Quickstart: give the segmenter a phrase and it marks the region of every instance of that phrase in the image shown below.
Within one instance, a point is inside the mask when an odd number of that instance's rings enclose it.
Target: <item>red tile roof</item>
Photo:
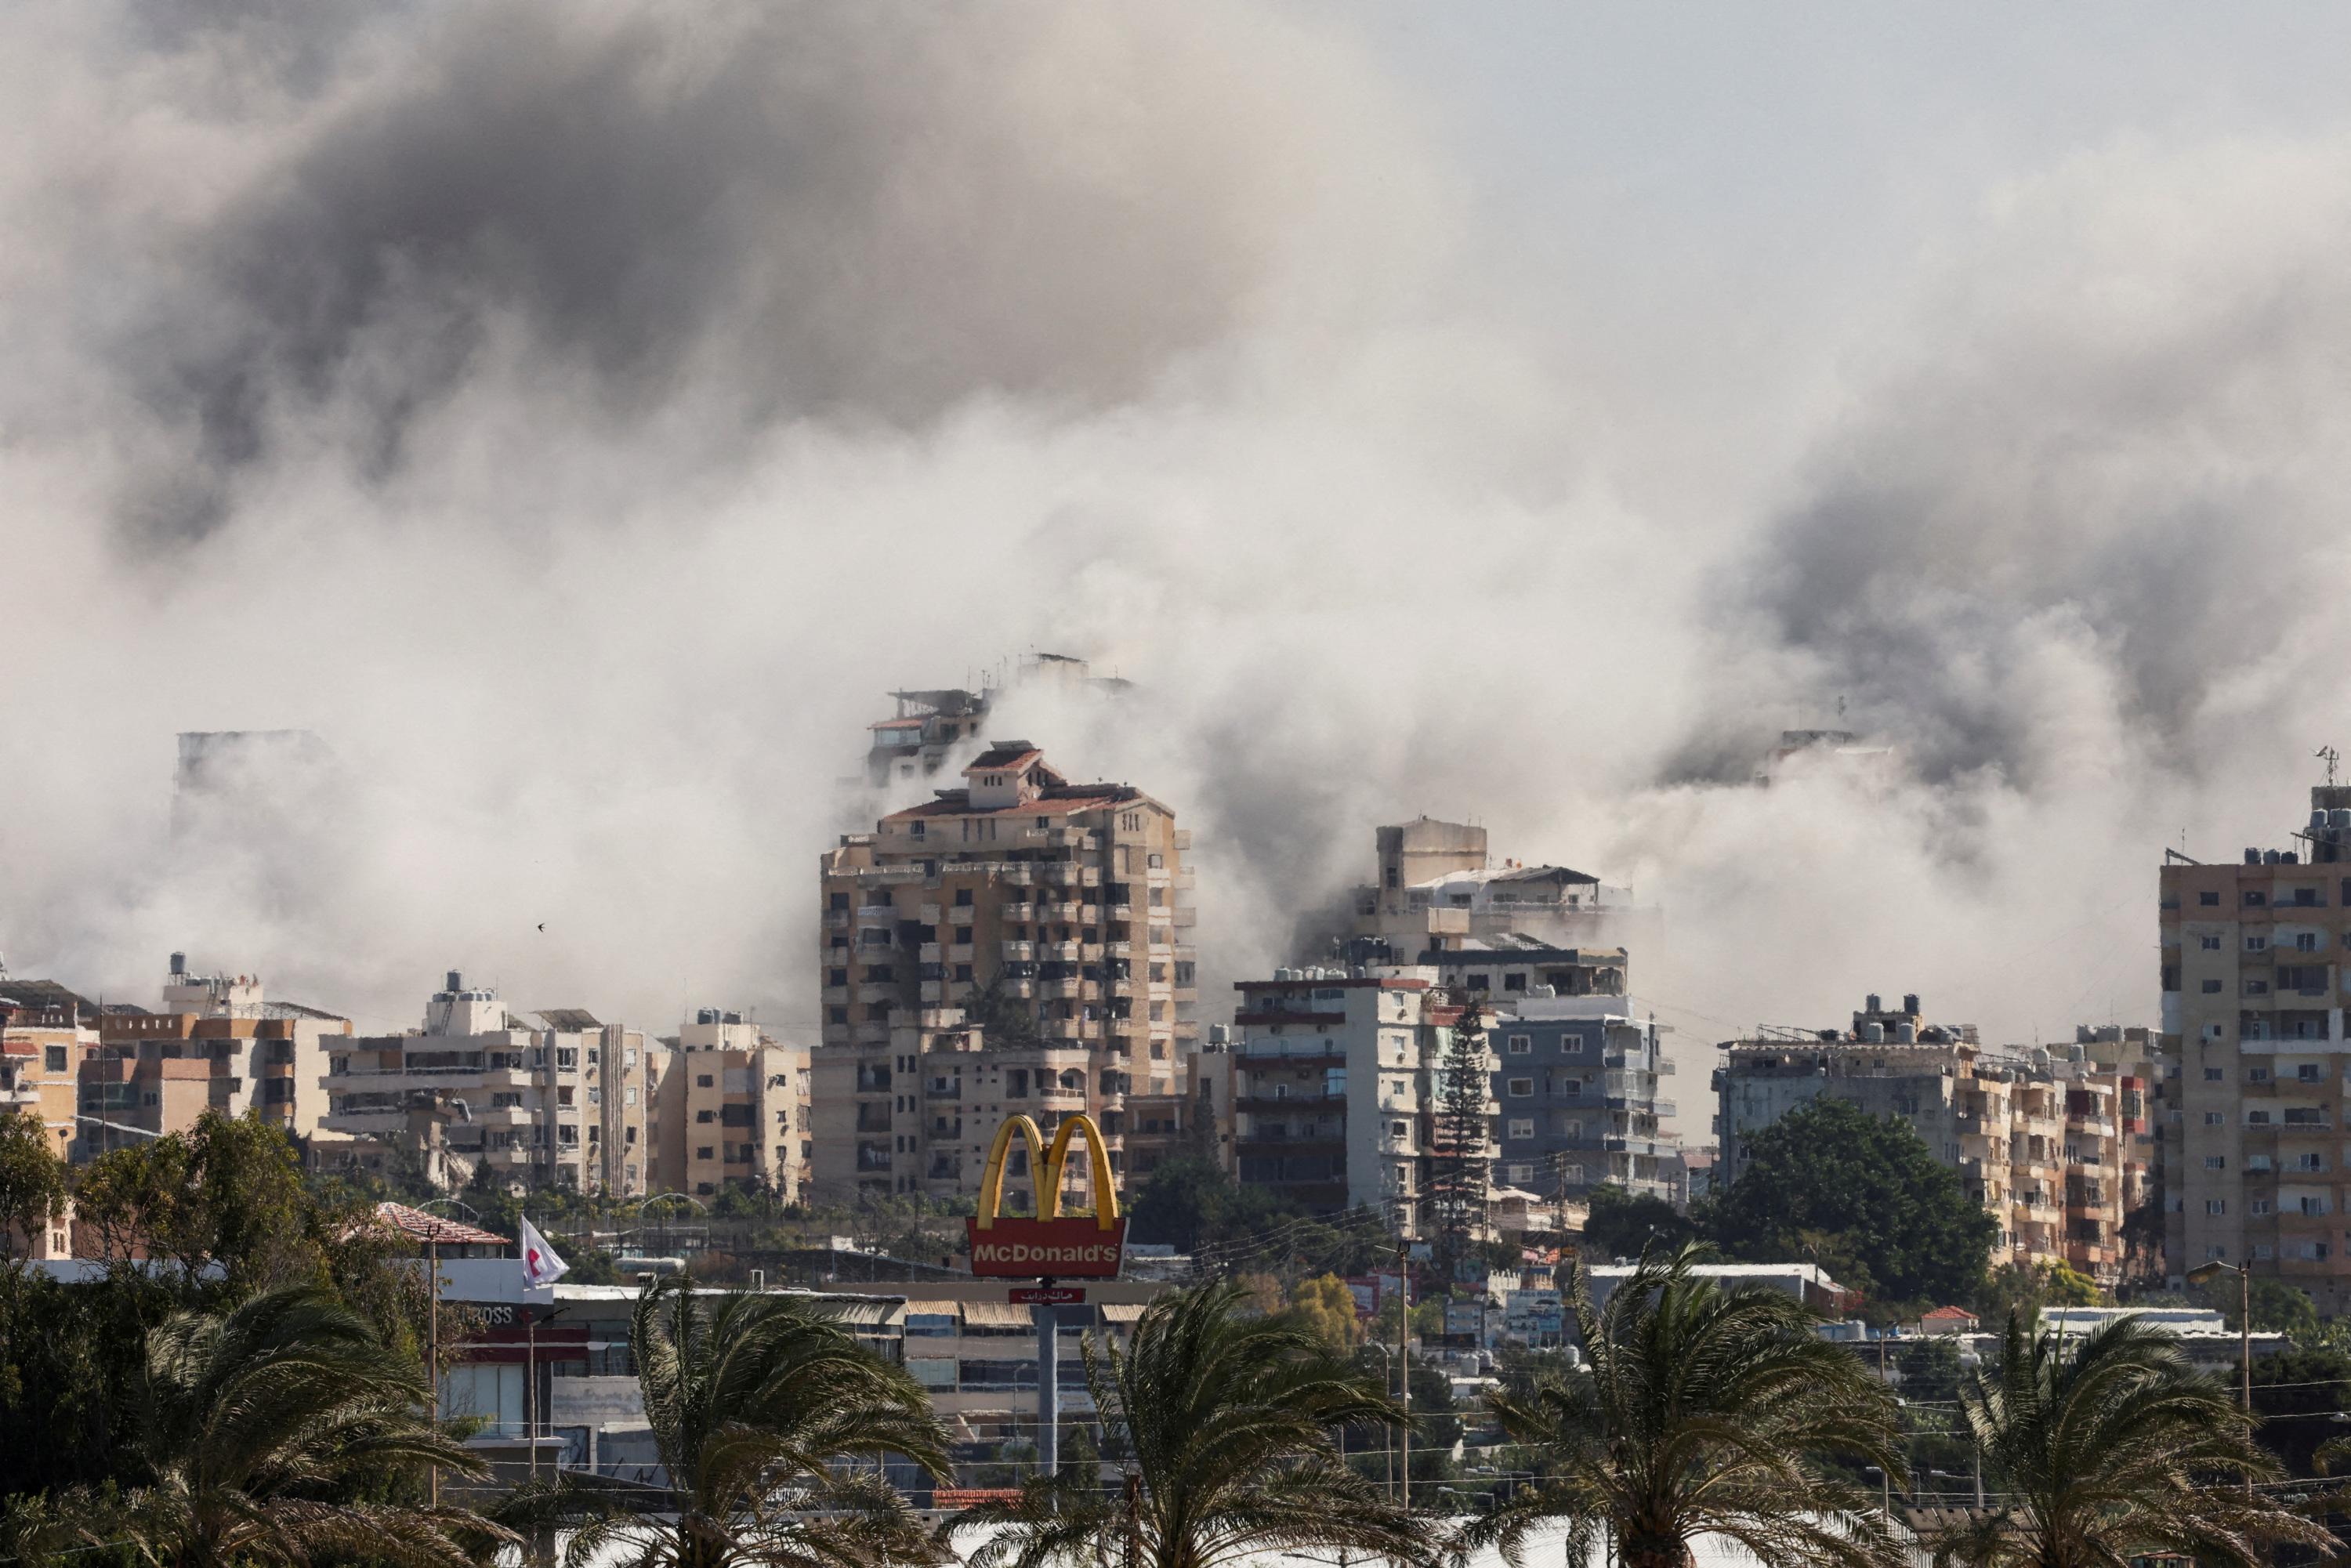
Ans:
[[[511,1244],[508,1238],[458,1221],[444,1218],[405,1205],[388,1201],[376,1205],[377,1218],[419,1242],[441,1245],[492,1245],[503,1247]]]

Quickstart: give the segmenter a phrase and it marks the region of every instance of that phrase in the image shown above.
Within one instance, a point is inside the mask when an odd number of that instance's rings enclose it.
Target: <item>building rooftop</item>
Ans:
[[[603,1029],[602,1023],[586,1009],[571,1008],[540,1009],[536,1015],[551,1028],[561,1032],[585,1032]]]
[[[1130,785],[1103,783],[1089,785],[1058,784],[1048,788],[1038,798],[993,808],[973,806],[968,789],[938,790],[935,800],[890,814],[883,821],[955,815],[982,815],[1006,817],[1024,815],[1050,816],[1077,812],[1110,803],[1147,798],[1142,790]]]
[[[444,1218],[402,1204],[387,1201],[377,1204],[375,1213],[381,1222],[421,1244],[510,1246],[510,1239],[464,1222]]]
[[[16,977],[0,974],[0,1005],[12,1005],[29,1014],[68,1013],[78,1023],[95,1023],[100,1014],[100,1007],[54,981]]]

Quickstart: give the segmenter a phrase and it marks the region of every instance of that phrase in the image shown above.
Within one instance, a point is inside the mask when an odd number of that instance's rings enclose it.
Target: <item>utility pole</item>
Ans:
[[[1409,1326],[1411,1308],[1411,1295],[1408,1268],[1408,1244],[1400,1239],[1396,1250],[1400,1280],[1399,1357],[1401,1400],[1404,1418],[1398,1431],[1401,1459],[1399,1467],[1399,1500],[1402,1507],[1409,1508],[1409,1473],[1411,1396],[1409,1384]]]
[[[437,1265],[437,1239],[428,1236],[428,1272],[429,1292],[428,1322],[428,1365],[430,1414],[434,1427],[438,1428],[438,1382],[440,1375],[438,1354],[438,1317],[440,1280]],[[438,1468],[436,1463],[428,1468],[428,1500],[430,1505],[438,1507]]]

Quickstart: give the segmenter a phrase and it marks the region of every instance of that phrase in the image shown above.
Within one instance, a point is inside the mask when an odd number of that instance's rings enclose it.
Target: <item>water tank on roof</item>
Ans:
[[[718,1015],[716,1009],[705,1008],[697,1009],[695,1019],[696,1025],[710,1025],[718,1021]]]
[[[2351,809],[2337,808],[2328,810],[2329,827],[2336,831],[2351,830]]]
[[[1876,993],[1870,993],[1865,998],[1865,1011],[1874,1013],[1881,1010],[1881,997]]]
[[[1900,1043],[1914,1043],[1916,1040],[1916,1025],[1911,1021],[1906,1019],[1896,1025],[1896,1040]]]
[[[446,972],[446,990],[453,993],[463,990],[461,971],[451,970]]]
[[[2279,854],[2279,863],[2286,865],[2293,865],[2298,863],[2298,852],[2285,851]]]
[[[169,973],[175,977],[185,975],[185,955],[182,952],[174,952],[170,955]]]
[[[2244,863],[2248,865],[2257,865],[2262,863],[2262,852],[2256,848],[2248,847],[2244,852]]]
[[[743,1015],[738,1011],[727,1011],[723,1016],[723,1022],[729,1025],[741,1025],[744,1021]]]
[[[1903,998],[1903,1011],[1914,1015],[1920,1012],[1919,996],[1916,993],[1906,993]]]
[[[2280,855],[2278,851],[2273,850],[2262,851],[2262,864],[2274,865],[2280,863]]]
[[[2324,809],[2314,809],[2311,813],[2309,826],[2314,830],[2325,829],[2328,824],[2328,811]]]
[[[1885,1040],[1885,1027],[1881,1022],[1872,1021],[1865,1025],[1863,1031],[1863,1039],[1869,1043],[1883,1043]]]

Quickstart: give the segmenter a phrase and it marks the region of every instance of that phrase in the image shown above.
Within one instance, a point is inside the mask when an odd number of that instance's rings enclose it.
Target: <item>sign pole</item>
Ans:
[[[1058,1473],[1058,1307],[1040,1303],[1031,1308],[1037,1328],[1039,1354],[1038,1408],[1039,1433],[1037,1445],[1040,1472],[1049,1481]],[[1042,1282],[1050,1288],[1050,1281]]]
[[[429,1292],[428,1322],[428,1351],[429,1407],[432,1423],[437,1432],[438,1423],[440,1378],[438,1322],[440,1280],[437,1264],[437,1236],[428,1237],[428,1272]],[[428,1504],[438,1507],[438,1467],[436,1462],[428,1469]]]

